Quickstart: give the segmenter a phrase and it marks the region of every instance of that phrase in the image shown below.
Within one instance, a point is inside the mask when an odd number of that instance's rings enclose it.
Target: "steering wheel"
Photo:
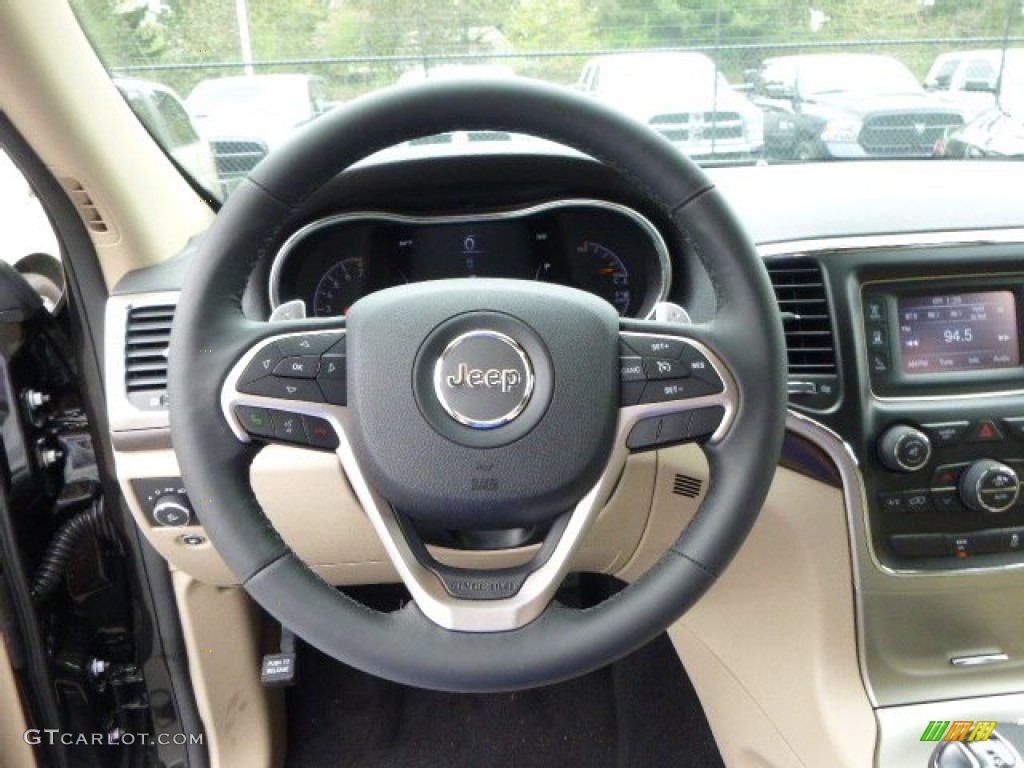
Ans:
[[[675,620],[704,593],[738,550],[761,508],[781,451],[786,400],[784,336],[766,271],[738,222],[703,173],[660,135],[580,94],[525,80],[435,83],[371,93],[327,114],[259,165],[224,205],[198,252],[177,306],[168,361],[172,438],[188,492],[214,545],[245,589],[266,611],[324,653],[369,673],[419,687],[468,692],[511,690],[556,682],[601,667],[645,643]],[[576,289],[514,280],[451,280],[387,288],[355,302],[347,316],[270,324],[245,317],[240,301],[252,268],[286,232],[298,207],[338,173],[374,152],[402,141],[452,130],[504,130],[550,139],[581,151],[621,173],[680,230],[705,267],[716,294],[716,315],[707,323],[688,325],[620,319],[609,303]],[[413,601],[394,613],[375,612],[321,580],[280,538],[259,507],[248,481],[248,468],[263,438],[287,428],[302,429],[313,446],[334,451]],[[710,467],[710,487],[693,521],[646,574],[598,606],[579,611],[552,599],[588,529],[613,490],[631,450],[694,439],[701,441]],[[422,532],[439,528],[469,532],[533,530],[538,543],[531,561],[517,568],[474,570],[438,563]]]

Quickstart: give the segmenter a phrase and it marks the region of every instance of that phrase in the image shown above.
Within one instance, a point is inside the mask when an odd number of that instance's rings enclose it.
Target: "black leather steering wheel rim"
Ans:
[[[169,358],[170,416],[174,445],[185,482],[207,533],[241,584],[264,609],[324,653],[371,673],[415,686],[456,691],[511,690],[550,683],[592,670],[628,653],[666,628],[704,593],[732,558],[752,526],[771,483],[781,446],[785,419],[785,350],[781,324],[765,270],[742,228],[704,174],[660,135],[568,89],[512,78],[496,82],[451,82],[390,89],[362,97],[312,123],[293,141],[267,158],[233,193],[206,236],[188,276],[177,307]],[[245,318],[240,301],[254,263],[276,243],[298,207],[335,175],[373,152],[408,139],[447,131],[486,129],[530,134],[567,144],[614,168],[681,230],[707,271],[716,292],[716,316],[707,327],[688,331],[694,339],[706,334],[727,361],[739,395],[731,430],[718,442],[705,448],[711,472],[710,488],[695,519],[649,572],[601,605],[581,612],[553,602],[539,618],[516,630],[485,634],[448,631],[427,620],[414,604],[391,614],[372,612],[324,582],[289,549],[263,515],[248,483],[248,468],[256,449],[239,441],[225,421],[216,396],[227,372],[256,341],[282,331],[338,327],[336,320],[269,325]],[[636,323],[650,333],[657,326]]]

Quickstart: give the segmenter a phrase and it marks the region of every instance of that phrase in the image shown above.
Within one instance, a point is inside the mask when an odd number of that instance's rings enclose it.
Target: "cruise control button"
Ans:
[[[258,407],[239,405],[233,409],[236,417],[245,431],[251,435],[262,437],[274,437],[274,426],[269,409]]]
[[[285,358],[278,363],[274,370],[274,374],[278,376],[294,378],[315,378],[321,359],[317,356],[300,356],[298,357],[289,357]]]
[[[646,374],[647,379],[652,380],[660,380],[682,378],[688,376],[688,369],[681,360],[661,358],[643,358],[643,370]]]
[[[691,378],[651,382],[647,383],[640,398],[640,404],[646,404],[686,399],[716,393],[715,387],[699,379]]]
[[[307,443],[306,435],[301,415],[287,412],[277,411],[274,415],[275,430],[274,435],[275,439],[295,443],[303,444]]]
[[[623,382],[644,381],[646,378],[642,358],[635,356],[624,356],[619,358],[620,380]]]
[[[620,387],[620,406],[628,406],[637,405],[640,401],[646,386],[646,381],[637,381],[622,383]]]
[[[329,422],[322,418],[304,415],[302,417],[303,424],[309,444],[314,447],[332,450],[337,449],[339,442],[337,435]]]
[[[241,375],[237,385],[240,390],[242,385],[259,379],[272,374],[278,363],[284,358],[274,342],[262,347],[248,364]]]
[[[303,400],[311,402],[324,402],[324,396],[313,380],[285,378],[274,376],[269,376],[239,387],[240,391],[253,395],[292,400]]]
[[[621,337],[623,342],[636,353],[643,357],[666,358],[678,358],[680,354],[687,345],[682,340],[658,336],[629,335]]]
[[[687,368],[691,376],[698,378],[713,386],[717,392],[723,391],[724,386],[718,374],[708,359],[696,348],[687,345],[680,355],[680,359]]]
[[[339,333],[324,333],[322,334],[306,334],[283,338],[276,341],[278,347],[285,357],[292,357],[312,355],[321,355],[344,337]]]

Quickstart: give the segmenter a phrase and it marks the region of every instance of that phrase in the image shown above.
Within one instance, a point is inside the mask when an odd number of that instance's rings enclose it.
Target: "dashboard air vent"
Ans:
[[[145,410],[166,408],[167,370],[167,353],[175,308],[174,304],[164,305],[134,306],[128,310],[125,338],[125,387],[129,398],[134,405]]]
[[[829,307],[821,267],[810,259],[788,258],[766,264],[782,317],[785,332],[790,376],[814,374],[836,374],[836,359]]]

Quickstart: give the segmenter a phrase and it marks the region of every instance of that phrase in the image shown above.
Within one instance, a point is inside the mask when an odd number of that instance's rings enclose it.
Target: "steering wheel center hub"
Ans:
[[[483,430],[501,428],[520,415],[529,402],[534,389],[535,377],[531,361],[525,350],[515,339],[501,332],[489,330],[477,330],[462,334],[450,342],[436,362],[434,372],[434,391],[441,406],[457,422],[473,429]]]

